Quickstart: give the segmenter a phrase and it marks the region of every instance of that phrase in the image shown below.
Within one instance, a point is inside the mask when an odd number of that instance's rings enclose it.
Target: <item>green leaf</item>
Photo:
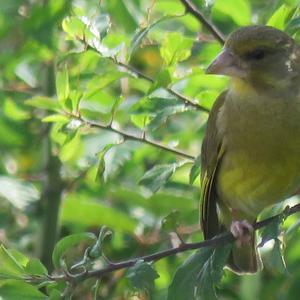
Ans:
[[[188,58],[191,54],[191,49],[193,45],[193,40],[189,38],[184,37],[181,33],[177,32],[171,32],[173,33],[168,33],[163,41],[160,49],[160,53],[165,62],[167,66],[173,66],[182,61]]]
[[[158,191],[170,178],[174,173],[179,166],[178,164],[174,163],[172,164],[156,165],[150,170],[145,173],[141,179],[139,183],[154,193]]]
[[[173,68],[169,68],[162,70],[156,77],[155,81],[150,87],[147,94],[150,94],[157,89],[161,87],[167,88],[171,82],[172,80],[171,73]]]
[[[105,226],[102,226],[97,241],[92,247],[89,252],[89,257],[94,259],[102,256],[103,248],[103,244],[104,240],[105,240],[112,237],[113,232]]]
[[[101,90],[110,85],[110,84],[123,77],[129,77],[128,73],[126,73],[118,71],[112,71],[107,73],[96,76],[87,84],[87,91],[85,94],[85,98],[88,99],[90,98]]]
[[[261,241],[258,247],[261,247],[265,245],[265,243],[271,240],[274,240],[274,244],[270,254],[267,257],[270,267],[271,268],[275,269],[280,273],[285,274],[289,273],[287,271],[286,264],[284,259],[283,250],[283,244],[279,237],[281,234],[281,227],[286,218],[289,207],[287,207],[278,217],[265,227],[261,231]]]
[[[38,290],[38,288],[24,282],[17,280],[7,280],[2,283],[0,283],[0,299],[7,300],[44,300],[48,299],[48,297]]]
[[[174,114],[182,112],[186,110],[186,108],[178,106],[177,107],[169,108],[165,109],[159,113],[151,120],[147,126],[147,127],[149,131],[153,131],[157,129],[166,122],[169,117]]]
[[[11,99],[10,98],[6,98],[4,103],[3,110],[4,114],[10,118],[17,121],[26,120],[30,118],[30,115],[28,111],[26,111],[20,107],[20,105]]]
[[[6,278],[13,278],[20,277],[25,274],[24,269],[20,263],[16,260],[10,252],[10,251],[6,249],[2,244],[0,247],[0,280],[2,278],[1,277]]]
[[[142,261],[144,260],[140,260],[136,262],[134,266],[129,268],[126,276],[130,281],[133,287],[140,290],[150,290],[154,287],[154,283],[155,279],[159,278],[159,275],[153,268],[149,263]]]
[[[286,24],[288,20],[289,15],[291,12],[293,8],[283,4],[283,5],[279,7],[267,22],[267,25],[270,26],[274,27],[280,30],[284,30],[286,26]]]
[[[56,74],[56,88],[57,96],[59,101],[64,104],[67,99],[68,98],[70,93],[69,82],[69,77],[68,72],[66,64],[63,68],[63,69],[58,70]]]
[[[147,125],[149,130],[151,131],[156,129],[164,123],[165,123],[168,117],[177,113],[183,112],[191,108],[186,107],[182,102],[177,99],[169,98],[147,97],[141,100],[133,106],[131,110],[133,114],[139,114],[148,115],[153,118]]]
[[[197,288],[196,292],[200,297],[202,299],[213,300],[213,299],[217,300],[216,290],[216,286],[220,284],[222,277],[224,273],[224,267],[228,259],[232,246],[232,244],[226,244],[228,245],[218,247],[214,249],[213,254],[209,258],[204,264],[198,276],[199,281],[197,283]]]
[[[103,17],[93,20],[85,16],[80,16],[78,17],[74,16],[65,18],[62,23],[63,30],[69,35],[69,38],[76,40],[78,39],[82,41],[87,44],[94,49],[101,55],[105,57],[113,57],[117,49],[110,49],[105,46],[104,45],[101,40],[105,37],[110,27],[110,20],[107,15],[103,15]],[[101,28],[99,28],[99,23],[100,25]]]
[[[190,184],[193,184],[195,180],[200,173],[201,169],[201,155],[198,155],[191,169],[189,179]]]
[[[37,108],[54,111],[59,111],[60,109],[60,107],[57,101],[58,100],[56,100],[52,98],[41,96],[38,96],[34,97],[25,101],[25,104]]]
[[[251,8],[250,4],[248,0],[216,0],[214,5],[213,7],[213,11],[217,11],[222,13],[228,16],[238,25],[242,26],[249,25],[251,22]]]
[[[28,273],[32,275],[43,275],[48,274],[48,272],[46,268],[41,262],[40,260],[36,258],[33,258],[29,260],[25,268],[26,273]]]
[[[113,143],[105,145],[103,149],[98,153],[98,159],[99,159],[96,176],[96,180],[100,180],[102,183],[105,182],[106,178],[104,177],[105,169],[106,169],[105,162],[105,156],[108,151],[113,147],[119,144],[114,144]]]
[[[275,270],[284,275],[288,275],[289,274],[287,268],[284,257],[283,252],[283,244],[281,240],[277,238],[275,239],[274,240],[274,244],[271,251],[266,256],[265,254],[265,259],[270,269]]]
[[[67,236],[61,239],[55,246],[54,250],[52,254],[52,258],[53,264],[55,268],[59,268],[63,266],[63,257],[67,250],[82,242],[93,242],[97,241],[97,237],[92,233],[88,233],[87,232],[83,233],[80,233]]]
[[[171,284],[169,287],[167,300],[178,300],[187,299],[191,300],[195,299],[195,289],[197,285],[199,273],[203,267],[205,263],[211,256],[214,250],[211,248],[204,248],[199,250],[193,254],[180,266],[177,269]]]
[[[299,30],[300,26],[300,16],[298,17],[297,17],[289,21],[287,25],[286,30],[288,33],[293,34],[297,32]]]
[[[176,232],[177,229],[179,225],[179,220],[180,212],[177,210],[173,210],[172,212],[162,219],[161,225],[163,230],[170,232]]]
[[[124,98],[121,94],[115,101],[112,107],[111,111],[111,115],[114,116],[116,111],[120,105],[124,100]]]
[[[76,197],[67,199],[64,200],[62,208],[62,220],[63,224],[75,224],[82,227],[86,228],[105,225],[111,228],[115,231],[129,233],[133,233],[137,225],[137,221],[130,216],[127,212],[124,212],[115,208],[107,206],[101,203],[94,201],[90,201],[86,200],[87,196],[82,199],[78,199],[78,195],[76,193]]]
[[[42,122],[62,122],[66,123],[70,121],[69,117],[65,116],[67,115],[57,114],[53,114],[51,115],[50,115],[42,119]]]
[[[265,246],[264,245],[265,243],[273,239],[277,239],[279,236],[281,232],[281,226],[285,220],[287,216],[287,214],[286,214],[289,208],[288,206],[278,217],[269,224],[268,225],[263,227],[260,232],[261,238],[262,239],[259,245],[259,247]]]
[[[82,100],[83,93],[79,91],[75,90],[71,90],[70,93],[70,97],[72,104],[72,111],[76,112],[80,111],[79,110],[80,101]]]
[[[67,17],[63,20],[62,25],[63,30],[67,33],[69,34],[69,36],[75,39],[78,38],[82,40],[85,38],[87,33],[88,33],[87,26],[82,20],[81,18],[73,16],[74,17]]]
[[[62,299],[62,295],[58,290],[54,289],[52,290],[51,291],[49,297],[49,299],[47,300],[60,300]]]
[[[99,35],[100,40],[101,40],[106,37],[111,27],[111,23],[110,16],[107,14],[103,14],[99,13],[95,18],[93,18],[94,27],[98,29]]]
[[[134,32],[134,31],[138,26],[138,17],[140,14],[140,12],[135,5],[135,2],[130,2],[122,0],[111,0],[107,2],[107,7],[110,14],[114,16],[114,21],[117,27],[122,28],[128,32]]]
[[[184,106],[180,100],[173,98],[148,97],[144,97],[146,98],[143,98],[132,107],[131,112],[131,113],[136,114],[149,114],[152,116],[154,116],[159,113],[167,109],[177,108],[178,107],[183,108]]]
[[[75,130],[68,135],[67,139],[62,147],[61,147],[59,155],[60,159],[64,162],[69,161],[73,159],[79,154],[80,144],[81,140],[80,136],[81,137],[79,130]]]
[[[231,243],[230,245],[220,246],[216,248],[203,248],[197,251],[184,262],[177,270],[168,291],[168,300],[199,299],[196,297],[200,295],[200,299],[211,300],[216,298],[215,288],[220,282],[223,272],[224,265],[226,264],[231,248]]]
[[[147,35],[150,31],[152,29],[158,24],[163,21],[178,17],[179,16],[173,16],[167,15],[159,19],[145,27],[139,28],[138,29],[134,35],[132,39],[129,52],[131,57],[132,54],[135,50],[141,43],[142,41]]]

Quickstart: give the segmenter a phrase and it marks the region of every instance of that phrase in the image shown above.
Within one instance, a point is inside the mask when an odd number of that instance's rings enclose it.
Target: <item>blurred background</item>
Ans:
[[[180,0],[110,0],[105,1],[83,0],[22,0],[1,1],[0,5],[0,241],[5,247],[19,251],[30,257],[40,258],[47,269],[52,270],[51,254],[57,239],[80,232],[93,232],[97,235],[101,226],[105,225],[114,232],[111,242],[104,242],[105,255],[114,260],[122,260],[151,253],[178,245],[180,239],[161,223],[168,214],[182,239],[189,242],[202,240],[198,217],[200,193],[199,166],[183,155],[169,152],[140,140],[135,141],[110,130],[86,126],[78,117],[123,131],[140,139],[147,138],[195,157],[199,154],[208,113],[186,104],[165,89],[169,87],[209,110],[216,97],[227,85],[227,78],[203,74],[205,68],[222,47],[196,18],[186,13]],[[272,246],[263,248],[264,272],[251,276],[238,276],[226,270],[218,291],[219,299],[267,299],[298,299],[300,291],[300,243],[298,227],[299,219],[295,214],[285,222],[284,250],[287,267],[286,271],[272,252]],[[238,27],[251,24],[270,24],[297,36],[299,21],[298,0],[193,0],[194,4],[225,36]],[[186,253],[161,260],[154,265],[159,277],[147,292],[133,288],[123,269],[102,278],[96,299],[166,299],[167,290],[177,267],[191,254]],[[91,289],[96,280],[91,279],[77,286],[72,299],[93,299]],[[68,251],[67,261],[75,261],[82,257],[86,245],[80,243]],[[102,44],[91,43],[89,34],[97,34]],[[82,23],[89,27],[89,33],[80,35]],[[282,204],[264,215],[281,210]],[[143,72],[139,77],[135,71]]]

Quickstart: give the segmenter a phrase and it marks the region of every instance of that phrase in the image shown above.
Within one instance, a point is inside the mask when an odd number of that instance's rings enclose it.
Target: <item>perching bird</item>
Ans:
[[[222,51],[206,70],[208,74],[226,75],[231,78],[229,88],[220,95],[215,102],[209,117],[201,154],[202,158],[202,229],[206,240],[225,230],[230,230],[238,240],[234,245],[227,264],[235,273],[253,273],[261,269],[262,265],[257,249],[252,225],[262,210],[295,194],[300,190],[300,48],[292,38],[277,29],[267,26],[251,26],[238,29],[229,36]]]

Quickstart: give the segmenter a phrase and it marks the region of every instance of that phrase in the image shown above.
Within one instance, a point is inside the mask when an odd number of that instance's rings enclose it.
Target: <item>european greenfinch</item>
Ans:
[[[300,48],[294,40],[282,31],[268,26],[251,26],[238,29],[229,36],[222,51],[207,69],[207,73],[230,76],[230,86],[216,100],[209,116],[201,153],[202,163],[201,181],[202,185],[202,205],[201,222],[205,239],[209,239],[226,230],[230,230],[237,240],[233,246],[227,265],[232,270],[237,273],[255,273],[263,267],[257,248],[252,224],[264,208],[281,201],[297,193],[300,187]]]

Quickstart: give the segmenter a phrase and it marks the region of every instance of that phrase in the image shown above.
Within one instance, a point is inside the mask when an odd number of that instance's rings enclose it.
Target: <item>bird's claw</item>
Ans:
[[[230,227],[230,230],[232,234],[236,239],[236,243],[238,247],[244,246],[245,245],[249,245],[249,244],[251,240],[251,234],[254,230],[253,226],[246,220],[241,220],[243,221],[233,221]]]

